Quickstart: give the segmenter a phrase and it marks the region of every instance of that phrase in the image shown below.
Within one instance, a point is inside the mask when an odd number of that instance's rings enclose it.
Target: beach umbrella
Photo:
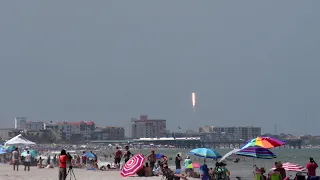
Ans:
[[[32,157],[36,157],[38,154],[38,152],[34,150],[29,150],[29,153]],[[21,155],[22,156],[26,156],[27,155],[27,151],[26,150],[22,152]]]
[[[268,137],[259,137],[252,139],[247,142],[241,149],[248,148],[246,147],[253,146],[258,146],[269,149],[269,148],[273,148],[281,146],[285,144],[285,142],[274,138]]]
[[[143,168],[144,164],[145,158],[142,154],[137,154],[135,155],[129,159],[129,161],[123,166],[121,171],[120,173],[122,177],[126,177],[135,175],[139,170]]]
[[[240,150],[235,153],[237,155],[251,157],[261,159],[271,159],[276,158],[276,155],[272,153],[272,152],[265,148],[258,146],[251,146],[244,148]]]
[[[194,155],[199,157],[208,158],[215,159],[223,157],[219,154],[219,153],[212,149],[206,148],[198,148],[191,150],[189,153],[189,154]]]
[[[13,146],[4,146],[4,148],[5,148],[7,152],[11,152],[17,147]]]
[[[164,154],[156,154],[156,159],[161,159],[163,155]]]
[[[198,163],[192,163],[188,165],[184,168],[188,169],[199,168],[200,168],[200,164]]]
[[[288,162],[284,163],[283,162],[282,166],[285,170],[289,171],[293,171],[298,172],[306,171],[306,167],[305,169],[303,166],[296,164]],[[275,167],[270,170],[274,170],[276,169]]]
[[[7,153],[7,151],[5,147],[4,146],[0,146],[0,155],[3,154]]]
[[[89,153],[84,154],[85,157],[90,158],[95,158],[95,155],[93,153],[89,152]]]

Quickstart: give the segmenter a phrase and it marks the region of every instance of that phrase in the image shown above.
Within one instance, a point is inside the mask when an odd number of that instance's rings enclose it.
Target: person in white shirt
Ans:
[[[27,153],[25,157],[24,164],[25,168],[24,166],[24,171],[28,170],[29,171],[30,171],[31,159],[31,155],[28,150]]]

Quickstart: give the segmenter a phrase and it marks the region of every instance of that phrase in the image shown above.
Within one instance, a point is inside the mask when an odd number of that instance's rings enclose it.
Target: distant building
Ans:
[[[208,133],[212,132],[212,126],[203,126],[205,127],[200,127],[199,129],[199,133]]]
[[[146,115],[142,115],[141,114],[140,119],[133,118],[131,119],[132,133],[132,138],[148,138],[165,137],[166,135],[166,120],[162,119],[148,119],[148,116]]]
[[[27,117],[16,117],[15,120],[15,129],[20,129],[18,130],[22,129],[25,129],[27,120]]]
[[[18,129],[8,128],[4,128],[6,129],[0,129],[0,139],[4,141],[4,140],[8,140],[20,134],[20,130]]]
[[[92,132],[91,139],[94,140],[123,140],[125,137],[125,131],[124,127],[117,127],[109,126],[107,127],[101,128],[97,128]]]
[[[38,122],[28,121],[30,122],[26,122],[24,130],[35,131],[45,130],[45,127],[46,129],[45,123],[40,121]]]
[[[248,140],[256,137],[261,136],[261,127],[254,127],[250,126],[246,127],[220,127],[210,126],[206,126],[204,127],[200,127],[199,129],[199,133],[206,134],[206,137],[212,140],[229,141]]]
[[[91,139],[91,135],[92,133],[95,129],[95,123],[93,122],[79,121],[81,122],[62,122],[52,123],[52,122],[45,125],[45,128],[50,129],[56,133],[58,138],[64,140],[73,140],[71,139],[78,140],[87,140]]]
[[[173,132],[167,131],[166,134],[165,138],[166,137],[180,138],[185,137],[200,137],[200,133],[197,132],[192,130],[187,130],[184,132]]]

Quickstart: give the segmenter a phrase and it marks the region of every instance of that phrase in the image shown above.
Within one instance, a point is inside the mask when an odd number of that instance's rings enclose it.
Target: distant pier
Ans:
[[[230,148],[241,147],[244,143],[245,145],[245,141],[228,141],[224,142],[220,141],[204,141],[202,140],[198,137],[189,137],[187,138],[143,138],[139,139],[121,140],[113,141],[115,140],[105,140],[91,141],[91,143],[108,144],[116,143],[120,144],[137,143],[149,144],[162,145],[169,145],[174,146],[178,148],[184,148],[188,149],[202,147],[213,148],[217,148],[221,147]],[[285,147],[296,148],[301,148],[302,140],[299,138],[292,138],[288,139],[285,139],[286,145]]]

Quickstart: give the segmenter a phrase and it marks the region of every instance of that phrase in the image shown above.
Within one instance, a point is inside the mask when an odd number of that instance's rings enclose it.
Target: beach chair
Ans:
[[[274,175],[273,173],[270,177],[271,180],[282,180],[282,178],[280,174],[276,173]]]

